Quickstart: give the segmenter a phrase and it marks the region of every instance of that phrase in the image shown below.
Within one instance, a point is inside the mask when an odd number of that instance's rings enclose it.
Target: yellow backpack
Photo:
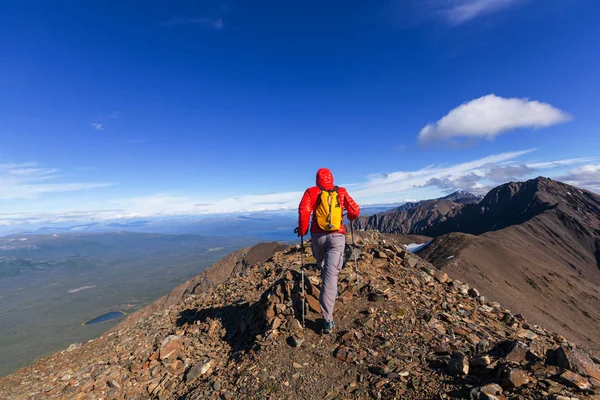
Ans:
[[[339,189],[336,185],[332,190],[326,190],[320,186],[318,187],[321,189],[314,214],[314,219],[320,228],[325,231],[337,231],[341,229],[343,219],[342,210],[339,199],[338,190]]]

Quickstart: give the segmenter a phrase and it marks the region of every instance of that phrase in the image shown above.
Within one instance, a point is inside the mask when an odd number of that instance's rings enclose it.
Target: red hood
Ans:
[[[330,170],[326,168],[322,168],[317,171],[316,180],[316,184],[326,190],[332,190],[334,187],[334,181],[333,176]]]

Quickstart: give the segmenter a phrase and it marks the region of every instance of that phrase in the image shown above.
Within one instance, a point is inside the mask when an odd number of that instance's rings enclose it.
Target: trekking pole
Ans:
[[[301,265],[302,287],[302,325],[304,329],[305,327],[305,294],[304,273],[304,243],[303,236],[301,236]]]
[[[359,276],[357,263],[356,246],[354,238],[354,234],[353,223],[351,220],[350,223],[351,235],[352,239],[353,251],[352,250],[354,260],[356,277],[357,283],[357,290],[358,292],[360,282],[359,280]]]

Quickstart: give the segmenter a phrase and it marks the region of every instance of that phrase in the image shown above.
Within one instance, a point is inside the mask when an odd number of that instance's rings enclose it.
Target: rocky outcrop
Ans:
[[[310,254],[309,247],[296,246],[275,254],[265,262],[247,266],[224,282],[198,294],[189,294],[181,301],[90,342],[74,346],[0,380],[0,398],[22,399],[63,398],[88,399],[167,399],[196,398],[219,399],[248,398],[293,399],[374,398],[431,399],[437,398],[492,399],[520,398],[529,399],[600,398],[599,368],[595,357],[570,344],[566,339],[530,322],[526,318],[482,297],[477,289],[435,269],[431,264],[405,251],[399,243],[375,233],[362,232],[358,251],[358,277],[352,264],[342,269],[335,314],[336,328],[332,335],[321,335],[319,317],[309,299],[316,299],[321,285],[319,272],[314,264],[307,265],[303,288],[300,270],[301,251]],[[306,307],[306,327],[301,324],[303,303]]]

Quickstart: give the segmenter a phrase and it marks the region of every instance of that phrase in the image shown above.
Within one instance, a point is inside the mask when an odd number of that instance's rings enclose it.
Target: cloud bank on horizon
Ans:
[[[432,165],[416,170],[369,175],[365,181],[345,185],[357,201],[362,205],[405,202],[409,194],[413,200],[420,200],[424,197],[414,199],[414,193],[448,193],[458,190],[470,191],[476,194],[484,194],[493,187],[504,182],[536,176],[548,171],[576,166],[565,173],[550,175],[562,181],[600,193],[600,157],[587,157],[559,160],[522,162],[517,159],[533,154],[537,149],[528,149],[520,151],[497,154],[466,162],[450,165]],[[179,196],[163,193],[118,200],[108,199],[101,204],[104,208],[92,210],[76,210],[40,212],[23,211],[8,213],[0,213],[0,227],[16,226],[23,224],[111,220],[128,218],[218,214],[246,212],[287,211],[296,210],[303,191],[288,192],[238,196],[212,201],[191,196]],[[54,184],[38,183],[43,176],[53,176],[55,170],[42,168],[34,163],[14,165],[0,165],[0,201],[12,198],[37,195],[53,191],[86,190],[107,186],[102,183],[64,183]],[[7,170],[10,175],[33,176],[33,182],[38,182],[27,190],[7,195],[4,184]]]

